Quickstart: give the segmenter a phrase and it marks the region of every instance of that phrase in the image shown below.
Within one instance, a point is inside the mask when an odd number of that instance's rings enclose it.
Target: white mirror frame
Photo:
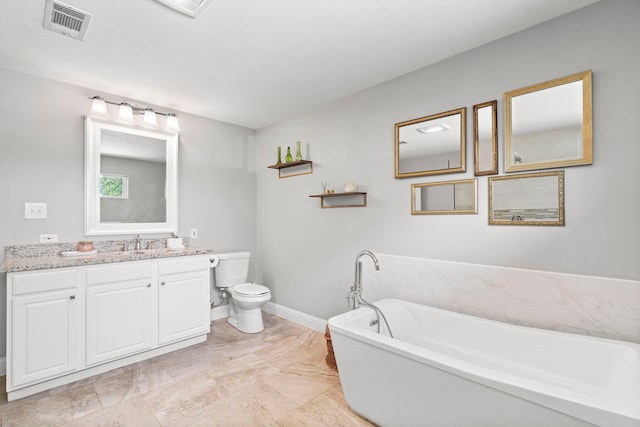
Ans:
[[[178,229],[178,205],[177,190],[178,134],[125,125],[87,116],[85,120],[85,167],[84,188],[85,192],[84,221],[84,232],[86,236],[101,235],[150,234],[159,233],[176,233]],[[163,140],[166,144],[166,201],[167,211],[166,222],[158,223],[101,223],[100,218],[100,160],[101,134],[103,130]]]

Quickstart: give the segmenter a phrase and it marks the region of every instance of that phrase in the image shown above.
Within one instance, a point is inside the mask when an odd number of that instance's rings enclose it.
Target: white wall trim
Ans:
[[[266,312],[283,318],[298,324],[320,332],[325,332],[327,321],[323,319],[309,315],[305,313],[271,302],[268,302],[261,308]],[[213,308],[211,311],[211,321],[222,319],[228,317],[228,304],[226,304],[221,306]]]
[[[291,321],[298,324],[315,330],[321,332],[325,332],[327,321],[323,319],[283,306],[268,301],[263,307],[263,310],[269,313]]]

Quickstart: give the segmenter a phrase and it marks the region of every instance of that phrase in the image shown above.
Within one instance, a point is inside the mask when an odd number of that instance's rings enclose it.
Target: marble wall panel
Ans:
[[[371,262],[363,260],[364,298],[371,302],[385,298],[396,298],[514,324],[640,343],[640,281],[627,280],[454,262],[380,254],[376,254],[380,262],[380,271],[375,271]]]

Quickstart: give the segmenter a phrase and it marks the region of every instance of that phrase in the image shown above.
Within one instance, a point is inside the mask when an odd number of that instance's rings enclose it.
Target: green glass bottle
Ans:
[[[300,161],[303,160],[301,152],[301,142],[299,141],[297,141],[297,151],[295,159],[296,161]]]
[[[290,147],[287,147],[287,153],[285,158],[285,162],[288,163],[292,162],[293,158],[291,154]]]
[[[277,160],[276,165],[280,165],[282,164],[281,155],[281,148],[279,145],[277,148]]]

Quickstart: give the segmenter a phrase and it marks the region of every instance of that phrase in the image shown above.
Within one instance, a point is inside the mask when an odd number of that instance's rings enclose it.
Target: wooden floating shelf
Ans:
[[[304,160],[297,160],[299,161],[294,161],[286,163],[276,164],[268,166],[268,168],[277,169],[278,171],[279,178],[284,178],[302,175],[307,174],[311,174],[313,171],[312,161]],[[308,164],[308,169],[302,172],[287,174],[283,175],[281,170],[298,166],[303,166]]]
[[[322,194],[316,195],[311,195],[308,197],[320,198],[321,204],[321,208],[335,208],[358,207],[367,207],[367,192],[345,192],[343,193]],[[350,197],[357,197],[362,195],[363,202],[360,204],[355,204],[335,205],[333,206],[329,205],[325,205],[325,199],[339,198]]]

